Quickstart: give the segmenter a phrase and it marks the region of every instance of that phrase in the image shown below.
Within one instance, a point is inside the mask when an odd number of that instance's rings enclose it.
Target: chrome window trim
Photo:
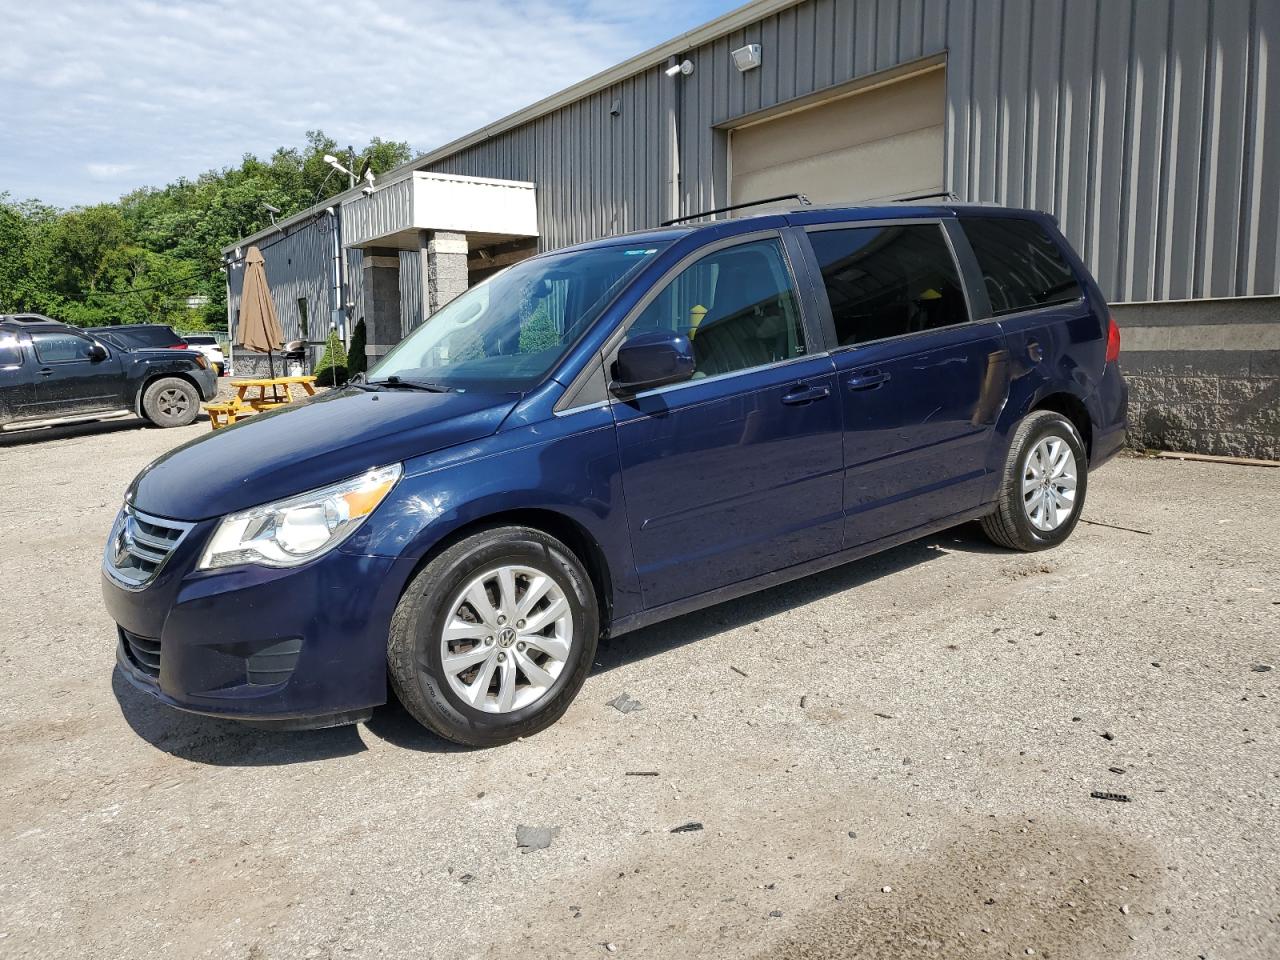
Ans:
[[[1045,312],[1073,306],[1086,302],[1087,298],[1082,292],[1081,296],[1069,300],[1042,305],[1008,313],[993,313],[991,319],[998,321],[1015,320]]]
[[[825,351],[821,353],[806,354],[767,364],[763,364],[709,377],[694,379],[666,385],[636,394],[631,399],[639,399],[658,395],[704,384],[722,382],[736,377],[784,367],[806,361],[830,357],[830,352]],[[628,401],[613,397],[609,403],[627,403]]]

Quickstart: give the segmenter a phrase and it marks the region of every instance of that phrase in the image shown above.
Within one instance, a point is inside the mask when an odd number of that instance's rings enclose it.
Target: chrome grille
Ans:
[[[118,515],[106,548],[104,566],[113,579],[129,589],[140,589],[153,580],[193,525],[147,515],[126,505]]]

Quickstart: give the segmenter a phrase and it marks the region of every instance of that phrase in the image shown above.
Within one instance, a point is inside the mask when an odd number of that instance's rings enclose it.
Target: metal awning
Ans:
[[[420,249],[420,231],[427,230],[466,233],[473,248],[510,239],[538,237],[536,191],[532,183],[414,171],[411,175],[341,202],[343,243],[344,247]]]

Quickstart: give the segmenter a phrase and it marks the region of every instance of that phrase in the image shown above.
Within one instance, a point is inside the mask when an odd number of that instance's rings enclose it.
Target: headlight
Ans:
[[[241,564],[257,564],[275,567],[289,567],[302,564],[334,548],[350,536],[384,499],[401,476],[402,466],[396,464],[372,470],[362,476],[287,499],[226,516],[220,521],[200,561],[199,569],[210,569]]]

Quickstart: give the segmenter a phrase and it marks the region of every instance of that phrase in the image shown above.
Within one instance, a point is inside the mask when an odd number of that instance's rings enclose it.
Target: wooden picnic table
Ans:
[[[205,410],[209,413],[212,429],[216,430],[223,426],[234,424],[241,415],[285,405],[293,401],[291,389],[294,385],[300,386],[307,396],[315,396],[316,376],[289,376],[285,377],[241,379],[232,380],[231,385],[236,388],[237,394],[230,402],[205,404]],[[254,387],[258,388],[258,395],[254,397],[247,396]],[[269,388],[272,396],[266,395]],[[283,386],[283,397],[279,391]]]
[[[240,401],[249,405],[260,404],[264,406],[292,402],[291,386],[295,384],[302,387],[308,396],[315,395],[315,384],[317,377],[308,375],[282,377],[232,380],[231,385],[237,389],[237,396]],[[259,389],[259,396],[255,399],[247,398],[247,392],[255,387]],[[273,393],[269,400],[265,394],[269,387]],[[280,387],[284,387],[284,395],[282,398],[278,392]]]

